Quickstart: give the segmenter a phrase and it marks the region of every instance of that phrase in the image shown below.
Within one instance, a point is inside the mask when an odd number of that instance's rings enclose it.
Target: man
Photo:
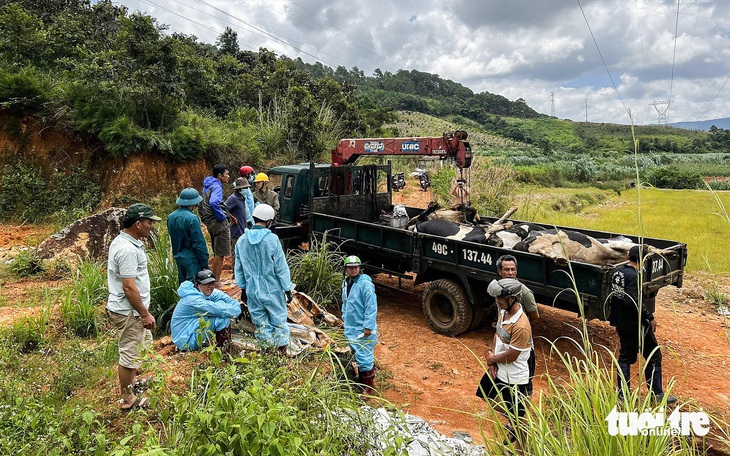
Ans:
[[[150,283],[145,246],[142,240],[148,236],[153,223],[162,220],[154,214],[150,207],[140,202],[129,207],[123,219],[123,229],[109,246],[107,273],[109,294],[106,307],[109,318],[119,332],[118,341],[119,358],[118,365],[118,376],[122,398],[120,407],[122,411],[128,411],[140,407],[146,407],[149,403],[149,398],[137,398],[132,389],[135,379],[135,372],[141,365],[140,355],[141,349],[152,344],[152,335],[150,331],[156,327],[155,317],[148,311],[150,303]]]
[[[167,219],[167,226],[170,238],[173,255],[178,271],[179,285],[186,281],[192,281],[198,272],[209,267],[209,252],[201,227],[200,220],[193,210],[203,199],[195,188],[187,188],[182,190],[176,202],[179,208],[170,214]]]
[[[342,317],[344,324],[344,332],[349,344],[355,355],[355,361],[359,371],[358,382],[366,386],[362,392],[366,395],[372,395],[374,386],[375,369],[374,364],[374,348],[378,340],[376,317],[377,317],[377,299],[374,286],[370,277],[361,271],[361,259],[356,256],[348,256],[344,261],[346,276],[342,284],[342,300],[343,304]]]
[[[246,179],[240,176],[234,183],[234,192],[230,195],[226,201],[225,206],[227,210],[237,222],[235,224],[231,224],[230,229],[231,244],[234,248],[238,239],[243,233],[246,227],[246,221],[248,218],[247,209],[245,199],[242,193],[242,189],[247,189],[251,186]]]
[[[661,402],[664,397],[662,382],[661,352],[658,348],[655,332],[657,324],[653,314],[639,302],[639,295],[641,287],[638,271],[642,264],[641,246],[637,245],[631,247],[628,254],[628,262],[617,267],[612,278],[611,312],[609,318],[610,325],[616,327],[620,345],[620,353],[617,361],[619,369],[617,374],[619,397],[623,397],[630,389],[630,365],[636,362],[640,346],[643,356],[646,361],[644,372],[648,389],[653,394],[655,402]],[[666,397],[666,404],[672,404],[677,402],[676,398],[670,395]]]
[[[255,189],[253,196],[256,205],[261,204],[267,204],[271,206],[278,215],[280,206],[278,194],[268,188],[269,180],[268,176],[264,173],[258,173],[253,181]]]
[[[211,268],[217,281],[220,279],[224,257],[230,255],[230,236],[228,216],[223,205],[223,184],[229,182],[230,172],[226,164],[216,164],[212,170],[212,176],[208,176],[204,179],[202,195],[203,199],[200,209],[200,215],[208,230],[211,240],[212,248],[214,257],[211,263]]]
[[[521,305],[528,318],[531,325],[539,319],[539,311],[532,291],[522,283]],[[517,279],[517,261],[515,257],[511,255],[503,255],[496,261],[497,271],[501,278],[508,278]],[[528,395],[532,397],[533,389],[533,379],[536,368],[536,361],[533,343],[528,361],[529,373],[530,377],[527,388]]]
[[[215,335],[216,345],[225,349],[232,349],[230,319],[241,314],[241,307],[239,302],[220,290],[215,289],[216,280],[211,270],[201,270],[196,274],[194,282],[184,281],[180,286],[177,292],[180,298],[174,310],[171,322],[171,338],[177,348],[184,351],[191,350],[197,350],[210,343],[211,335]]]
[[[256,337],[260,345],[265,348],[276,348],[282,355],[286,355],[290,334],[289,328],[286,322],[288,313],[286,304],[291,301],[295,285],[291,282],[290,273],[280,241],[269,229],[275,217],[274,209],[267,204],[261,204],[253,210],[254,226],[240,237],[235,248],[235,258],[234,275],[236,283],[242,290],[242,300],[248,302],[248,309],[256,329]]]
[[[499,317],[492,347],[488,352],[487,361],[488,371],[481,379],[476,395],[484,399],[500,400],[504,403],[507,413],[515,412],[519,418],[525,415],[524,398],[529,395],[527,388],[529,380],[529,370],[528,365],[529,353],[532,346],[532,337],[530,323],[520,304],[522,292],[522,285],[518,280],[511,278],[492,281],[488,286],[487,291],[490,296],[495,297],[499,310]],[[513,431],[508,428],[511,441],[516,438]]]

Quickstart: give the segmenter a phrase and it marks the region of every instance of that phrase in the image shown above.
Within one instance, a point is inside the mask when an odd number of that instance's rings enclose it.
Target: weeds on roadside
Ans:
[[[148,250],[148,263],[151,286],[151,298],[150,311],[155,317],[157,321],[157,334],[169,333],[172,314],[179,299],[177,294],[178,282],[177,266],[174,262],[170,240],[166,227],[162,227],[157,234],[151,236],[153,247]]]
[[[171,454],[194,454],[217,453],[269,455],[274,454],[367,454],[374,449],[378,454],[394,455],[403,453],[405,439],[395,433],[395,427],[384,431],[376,427],[372,416],[362,412],[356,395],[341,388],[341,384],[333,376],[332,368],[312,368],[312,363],[291,359],[285,360],[254,354],[247,358],[240,358],[234,363],[217,367],[211,366],[194,372],[188,394],[173,397],[168,411],[161,415],[163,425],[159,435],[159,441],[147,446],[147,451],[171,450]],[[377,441],[389,442],[388,448],[378,448]]]
[[[306,293],[316,302],[326,306],[340,298],[341,288],[343,277],[343,261],[344,257],[340,250],[338,245],[327,240],[327,232],[325,232],[321,241],[313,238],[307,251],[290,251],[287,260],[290,267],[293,282],[297,284],[297,290]]]
[[[24,317],[14,322],[9,332],[8,336],[11,343],[15,344],[21,353],[28,353],[36,350],[44,346],[47,342],[47,328],[51,315],[51,311],[50,306],[43,306],[37,315]]]
[[[75,334],[81,337],[91,337],[98,333],[99,304],[106,299],[108,295],[105,271],[102,264],[83,259],[74,272],[72,284],[61,294],[61,313],[65,326]]]
[[[44,272],[44,267],[41,259],[37,258],[35,255],[35,251],[30,249],[21,252],[15,257],[10,265],[10,270],[15,276],[24,278],[27,277],[33,277],[39,275]]]

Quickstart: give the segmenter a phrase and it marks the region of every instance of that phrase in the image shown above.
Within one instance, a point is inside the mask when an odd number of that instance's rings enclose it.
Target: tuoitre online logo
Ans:
[[[614,436],[628,436],[647,435],[664,436],[668,435],[677,436],[687,436],[691,435],[702,436],[707,435],[710,429],[710,419],[706,412],[681,412],[678,407],[666,418],[663,406],[654,413],[646,411],[642,413],[634,412],[618,412],[615,406],[606,418],[609,435]]]

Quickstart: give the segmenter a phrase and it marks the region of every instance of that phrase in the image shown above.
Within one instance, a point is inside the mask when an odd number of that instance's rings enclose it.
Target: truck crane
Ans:
[[[467,131],[458,130],[452,133],[445,133],[440,137],[385,138],[367,139],[341,139],[336,147],[332,152],[332,164],[336,166],[352,164],[361,156],[403,155],[426,156],[437,156],[443,159],[449,158],[454,160],[457,167],[462,170],[471,166],[472,154],[470,144],[466,140],[468,136]]]

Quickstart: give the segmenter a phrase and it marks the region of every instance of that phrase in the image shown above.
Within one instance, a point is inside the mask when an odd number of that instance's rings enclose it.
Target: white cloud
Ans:
[[[672,98],[668,121],[697,120],[707,108],[730,73],[730,9],[718,0],[691,0],[680,3],[678,17],[676,0],[581,0],[582,12],[575,0],[410,0],[394,1],[266,0],[172,0],[119,0],[132,10],[144,10],[171,27],[169,31],[190,34],[212,44],[227,25],[237,31],[242,48],[257,50],[259,46],[312,63],[317,59],[329,66],[356,66],[370,76],[375,68],[393,72],[402,69],[430,72],[460,83],[477,92],[486,90],[512,99],[523,98],[537,111],[550,114],[550,94],[554,92],[557,117],[585,121],[585,103],[588,99],[588,119],[594,121],[627,123],[628,116],[611,82],[611,77],[637,123],[655,123],[658,115],[648,103]],[[702,119],[730,116],[730,87],[728,83]],[[589,22],[598,50],[585,21]]]

